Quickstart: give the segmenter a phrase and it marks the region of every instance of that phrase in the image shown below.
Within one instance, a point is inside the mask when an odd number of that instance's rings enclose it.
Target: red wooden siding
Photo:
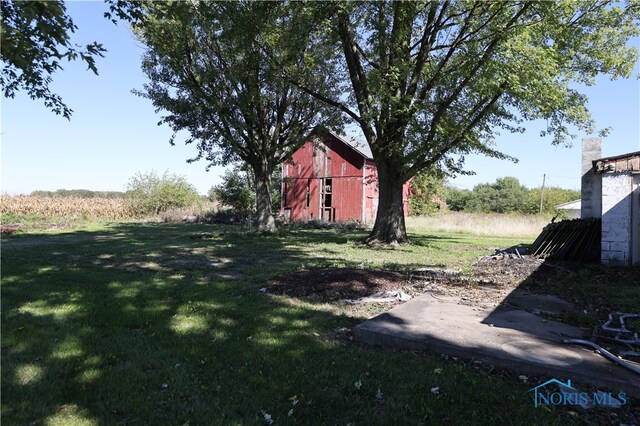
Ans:
[[[294,153],[290,162],[283,162],[282,203],[283,212],[292,220],[304,220],[319,219],[335,221],[357,220],[366,223],[374,223],[378,202],[377,173],[373,162],[340,140],[330,135],[324,140],[310,140]],[[408,195],[408,185],[404,185],[403,196]],[[408,209],[405,202],[405,215]]]

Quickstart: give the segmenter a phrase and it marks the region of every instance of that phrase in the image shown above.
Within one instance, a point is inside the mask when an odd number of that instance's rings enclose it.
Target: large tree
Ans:
[[[68,14],[63,1],[20,1],[2,0],[0,19],[0,49],[3,67],[0,76],[0,83],[4,97],[13,98],[17,92],[23,91],[33,99],[41,99],[47,108],[69,120],[73,111],[64,103],[60,95],[52,92],[49,87],[54,73],[62,69],[61,61],[81,59],[93,73],[98,74],[94,58],[103,55],[104,49],[101,44],[94,42],[87,45],[83,48],[71,42],[71,35],[77,28]]]
[[[271,232],[274,228],[271,197],[271,177],[275,168],[301,144],[312,129],[332,116],[325,105],[298,88],[277,77],[282,70],[305,80],[312,86],[333,93],[337,85],[329,74],[323,73],[318,69],[330,62],[330,58],[315,58],[317,62],[307,60],[315,42],[303,29],[313,24],[315,10],[292,4],[265,2],[185,2],[158,3],[150,2],[143,5],[134,21],[134,31],[148,48],[143,58],[142,68],[150,81],[139,93],[151,100],[156,108],[167,113],[160,122],[170,125],[175,132],[185,131],[189,134],[186,143],[195,143],[199,154],[189,161],[204,159],[210,164],[225,164],[240,159],[252,168],[256,185],[256,207],[259,229]],[[115,4],[122,17],[127,10]],[[134,10],[140,3],[132,3]]]
[[[547,133],[555,143],[566,143],[571,127],[589,133],[593,131],[593,122],[586,107],[587,99],[572,83],[593,84],[598,74],[609,74],[612,78],[629,77],[638,56],[636,49],[627,45],[630,38],[638,35],[639,3],[632,1],[624,5],[617,1],[445,1],[438,2],[377,1],[373,2],[344,2],[311,6],[327,10],[327,23],[342,54],[341,66],[335,71],[350,82],[350,91],[336,98],[318,88],[298,82],[302,89],[337,109],[358,123],[371,148],[379,175],[379,205],[375,225],[368,239],[392,243],[406,240],[402,194],[402,184],[423,169],[436,166],[460,172],[465,155],[473,152],[501,158],[511,158],[492,148],[492,138],[500,131],[521,132],[524,120],[547,119]]]

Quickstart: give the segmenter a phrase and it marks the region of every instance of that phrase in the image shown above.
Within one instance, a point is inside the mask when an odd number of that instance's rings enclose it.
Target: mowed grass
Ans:
[[[366,267],[404,269],[416,265],[464,268],[490,248],[532,242],[516,238],[498,238],[453,234],[411,233],[412,244],[395,249],[361,247],[362,231],[289,229],[271,237],[211,225],[113,224],[96,229],[52,235],[15,235],[2,239],[2,424],[225,424],[300,424],[565,424],[572,420],[561,412],[534,408],[528,384],[488,374],[462,363],[446,361],[435,355],[361,346],[334,337],[338,329],[354,327],[362,318],[349,316],[331,306],[261,294],[271,276],[315,266],[352,266],[365,263]]]

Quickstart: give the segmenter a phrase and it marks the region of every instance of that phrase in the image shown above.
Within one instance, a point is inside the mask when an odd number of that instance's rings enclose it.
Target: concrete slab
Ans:
[[[514,290],[507,298],[505,302],[511,305],[517,306],[534,313],[538,312],[553,315],[560,315],[568,309],[570,305],[568,302],[558,297],[551,295],[540,295],[518,290]]]
[[[640,398],[640,376],[603,358],[588,348],[561,343],[564,338],[582,338],[581,329],[563,323],[543,319],[531,313],[510,307],[496,306],[491,309],[481,309],[463,304],[455,297],[444,297],[425,294],[361,324],[354,328],[354,339],[362,343],[416,350],[425,350],[457,357],[478,360],[488,364],[525,373],[551,376],[561,380],[569,379],[591,385],[624,392],[633,397]]]

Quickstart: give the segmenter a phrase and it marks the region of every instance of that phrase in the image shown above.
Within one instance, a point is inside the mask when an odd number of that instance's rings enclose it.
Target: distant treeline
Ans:
[[[580,191],[551,187],[545,187],[541,194],[541,188],[529,189],[519,183],[518,179],[513,177],[504,177],[491,184],[487,183],[477,185],[471,190],[467,190],[448,187],[445,190],[447,206],[452,211],[480,212],[515,213],[539,213],[542,198],[542,213],[558,214],[558,210],[554,206],[581,198]]]
[[[118,191],[94,191],[83,189],[73,189],[69,190],[65,189],[59,189],[55,191],[45,191],[39,190],[31,192],[30,196],[37,197],[55,197],[61,198],[66,197],[89,198],[107,198],[116,199],[125,197],[125,193]]]

